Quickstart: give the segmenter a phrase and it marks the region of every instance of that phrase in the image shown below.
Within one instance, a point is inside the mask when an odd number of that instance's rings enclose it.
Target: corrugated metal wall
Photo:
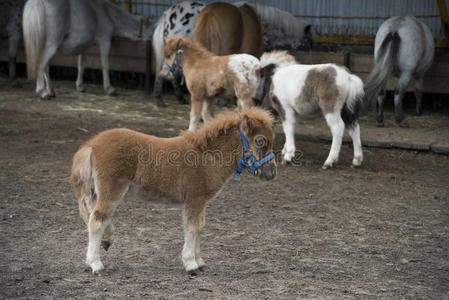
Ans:
[[[297,16],[303,17],[317,28],[320,33],[325,34],[352,35],[363,35],[374,36],[379,26],[386,18],[397,15],[415,15],[429,26],[437,39],[443,38],[443,34],[439,17],[439,13],[436,0],[320,0],[249,0],[249,2],[276,7],[289,12]],[[168,0],[129,0],[132,4],[132,12],[138,14],[155,17],[160,16],[165,9],[180,1]],[[217,2],[214,0],[206,0],[205,2]],[[449,7],[449,0],[445,0],[448,7]]]

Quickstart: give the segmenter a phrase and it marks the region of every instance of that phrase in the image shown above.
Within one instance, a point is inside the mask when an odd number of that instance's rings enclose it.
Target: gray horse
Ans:
[[[404,17],[393,17],[385,21],[380,27],[376,35],[375,42],[375,65],[371,73],[365,82],[365,92],[371,104],[377,96],[377,122],[378,126],[384,126],[383,107],[385,96],[385,91],[388,75],[392,72],[395,77],[399,78],[394,91],[395,117],[397,123],[401,126],[407,126],[402,109],[402,99],[412,78],[416,80],[416,87],[415,91],[416,103],[416,113],[421,115],[422,109],[422,97],[424,82],[424,76],[426,72],[432,64],[434,56],[434,40],[431,31],[425,24],[414,17],[410,16]]]
[[[152,32],[152,26],[149,19],[136,16],[127,13],[115,5],[103,0],[29,0],[25,6],[23,16],[23,29],[27,60],[28,75],[30,79],[36,79],[36,93],[44,100],[54,96],[49,76],[49,62],[58,50],[65,55],[78,55],[78,75],[76,83],[77,91],[84,91],[83,82],[83,73],[84,67],[83,54],[87,49],[95,43],[99,46],[103,75],[103,85],[106,92],[111,95],[115,94],[115,90],[110,86],[108,57],[110,49],[112,37],[121,37],[134,40],[150,40]]]
[[[9,79],[11,80],[15,78],[16,74],[16,61],[19,43],[21,38],[21,27],[22,13],[25,0],[8,0],[0,2],[0,39],[7,37],[8,39],[9,73]]]

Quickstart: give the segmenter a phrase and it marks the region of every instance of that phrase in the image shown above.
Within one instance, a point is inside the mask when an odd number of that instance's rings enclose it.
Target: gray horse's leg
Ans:
[[[48,93],[50,97],[56,97],[55,92],[52,86],[49,74],[50,70],[49,69],[49,64],[48,64],[45,71],[44,76],[46,87]]]
[[[115,89],[111,86],[110,82],[109,71],[109,63],[108,59],[111,43],[110,45],[110,40],[104,40],[99,42],[99,46],[101,59],[103,78],[103,83],[104,89],[108,95],[114,96],[117,94],[116,93]]]
[[[183,75],[181,71],[177,71],[175,74],[173,79],[172,82],[175,94],[176,97],[181,104],[188,104],[188,102],[185,98],[182,92],[182,88],[180,84],[179,84]]]
[[[9,36],[9,47],[8,51],[9,57],[9,80],[13,80],[16,76],[16,63],[18,47],[19,45],[20,36],[19,32]]]
[[[155,79],[153,91],[153,97],[155,98],[157,106],[160,107],[165,107],[166,105],[163,99],[162,98],[163,77],[158,74],[157,74]]]
[[[48,99],[54,95],[51,88],[48,70],[50,60],[55,54],[58,48],[56,44],[51,44],[50,46],[46,47],[43,53],[42,58],[39,64],[37,72],[37,82],[36,93],[43,99]]]
[[[76,83],[76,90],[79,92],[85,92],[85,88],[83,84],[84,63],[84,58],[82,54],[78,55],[78,71]]]
[[[415,89],[416,107],[416,113],[417,115],[421,115],[422,113],[422,99],[424,87],[424,76],[421,77],[416,79]]]
[[[410,81],[412,77],[408,72],[403,72],[405,73],[402,73],[397,83],[396,87],[394,91],[395,118],[396,122],[402,127],[408,127],[408,123],[404,121],[405,117],[403,112],[403,108],[402,101]]]
[[[383,127],[384,125],[384,119],[383,108],[386,95],[386,92],[384,88],[380,91],[377,101],[377,107],[376,105],[377,113],[377,124],[375,124],[379,127]]]

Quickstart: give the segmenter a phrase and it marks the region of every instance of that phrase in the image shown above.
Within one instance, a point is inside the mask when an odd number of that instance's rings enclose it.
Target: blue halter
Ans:
[[[181,86],[184,85],[185,79],[182,66],[180,60],[180,49],[177,49],[176,51],[175,62],[172,64],[165,64],[168,66],[169,70],[173,75],[174,76],[176,76],[176,72],[179,71],[181,75],[180,84]]]
[[[242,158],[238,162],[236,173],[234,177],[236,181],[240,181],[241,175],[244,169],[248,170],[249,174],[256,175],[262,166],[275,158],[274,153],[269,153],[265,155],[265,156],[258,160],[256,158],[250,150],[249,142],[248,138],[245,133],[241,128],[240,131],[240,138],[242,142],[243,147],[243,151]]]

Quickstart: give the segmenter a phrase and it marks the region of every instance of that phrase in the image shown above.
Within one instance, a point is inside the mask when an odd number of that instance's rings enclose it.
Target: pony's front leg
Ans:
[[[108,58],[111,44],[110,39],[108,40],[104,39],[106,40],[103,40],[99,41],[99,45],[101,61],[102,66],[103,82],[103,86],[106,93],[111,96],[115,96],[117,94],[116,93],[115,89],[111,86],[109,74],[109,62]]]
[[[291,162],[291,161],[294,156],[296,151],[295,142],[295,113],[292,108],[289,107],[285,109],[285,117],[282,123],[283,129],[285,136],[285,143],[282,151],[283,157],[283,163]]]
[[[203,229],[205,225],[205,206],[199,216],[199,225],[198,238],[196,239],[195,252],[195,259],[199,269],[202,270],[205,266],[206,265],[203,259],[201,258],[200,253],[200,237]]]
[[[158,107],[165,107],[167,106],[162,97],[163,82],[164,78],[159,72],[156,76],[153,89],[153,96],[156,100],[156,103]]]
[[[83,84],[84,63],[84,57],[81,53],[79,56],[78,54],[78,63],[77,68],[78,66],[78,71],[76,83],[76,90],[79,92],[85,92],[85,87]]]
[[[202,110],[201,114],[203,121],[205,124],[212,118],[214,114],[213,105],[212,101],[208,100],[207,100],[203,102]]]
[[[16,76],[16,61],[18,48],[20,39],[20,34],[17,32],[15,32],[9,35],[9,46],[8,50],[9,58],[9,80],[13,80]]]
[[[341,117],[341,112],[332,112],[334,113],[329,113],[325,115],[327,123],[330,128],[332,135],[332,143],[330,152],[328,157],[323,165],[322,169],[327,169],[332,167],[334,163],[338,161],[338,159],[343,137],[345,125]]]
[[[201,120],[201,116],[203,105],[203,97],[199,97],[192,93],[191,97],[192,101],[191,106],[190,118],[189,131],[195,131],[199,126]]]

